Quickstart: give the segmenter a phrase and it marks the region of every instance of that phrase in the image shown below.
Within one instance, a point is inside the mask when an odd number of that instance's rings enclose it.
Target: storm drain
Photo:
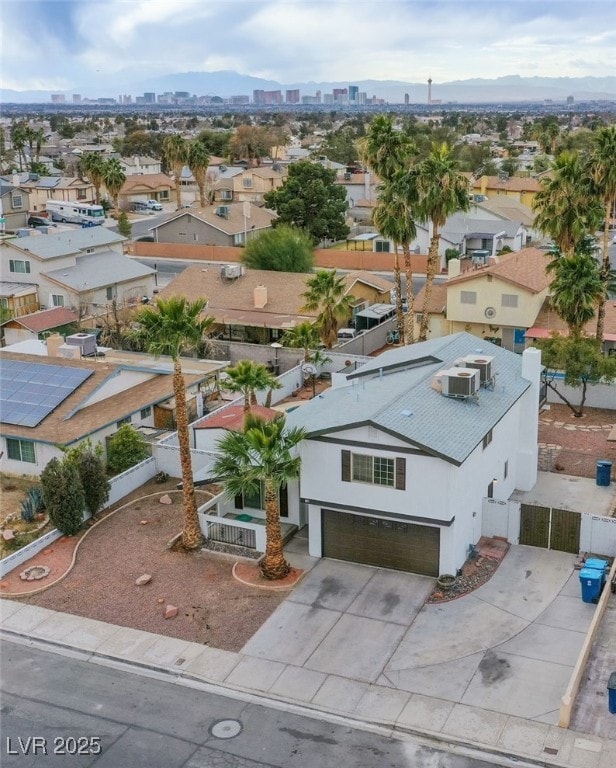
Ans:
[[[211,736],[221,739],[228,739],[236,737],[242,731],[242,725],[240,721],[231,719],[225,719],[216,722],[210,727],[209,732]]]

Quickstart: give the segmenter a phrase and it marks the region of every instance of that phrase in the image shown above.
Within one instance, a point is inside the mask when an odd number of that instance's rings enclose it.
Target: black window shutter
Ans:
[[[351,452],[346,450],[342,450],[341,454],[342,464],[342,470],[341,477],[342,481],[349,482],[351,481]]]
[[[406,479],[405,475],[406,469],[406,458],[395,458],[395,488],[401,490],[405,490],[406,484]]]
[[[243,498],[242,494],[239,494],[235,496],[234,503],[235,509],[243,509],[244,507]]]

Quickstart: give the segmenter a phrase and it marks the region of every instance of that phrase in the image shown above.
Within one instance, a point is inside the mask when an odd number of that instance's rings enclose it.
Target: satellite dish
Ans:
[[[317,371],[317,369],[313,364],[309,363],[306,363],[302,365],[301,369],[304,374],[311,375],[316,375]]]

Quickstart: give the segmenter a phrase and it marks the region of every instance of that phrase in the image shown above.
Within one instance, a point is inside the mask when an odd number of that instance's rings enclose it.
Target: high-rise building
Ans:
[[[54,103],[65,103],[65,95],[63,94],[52,94],[51,97],[51,102]]]
[[[432,104],[432,79],[428,77],[428,102],[427,102],[429,105]]]
[[[334,88],[332,92],[333,100],[336,103],[346,103],[348,99],[348,92],[347,88]]]
[[[152,92],[144,92],[143,98],[145,103],[149,104],[153,104],[156,103],[156,94]]]
[[[358,86],[349,85],[348,90],[348,99],[351,104],[357,103],[358,99],[359,90]]]
[[[405,93],[404,96],[404,103],[407,107],[408,106],[410,102],[410,98],[408,93]]]
[[[575,100],[574,101],[574,96],[568,96],[566,99],[566,104],[569,105],[573,105]]]
[[[285,102],[288,104],[298,104],[300,101],[300,93],[299,89],[294,89],[292,90],[286,90],[285,97]]]
[[[322,95],[320,90],[317,90],[315,95],[316,103],[321,103]]]
[[[81,103],[81,94],[73,94],[72,97],[72,101],[74,104],[78,104]]]
[[[232,95],[229,100],[229,103],[233,105],[242,105],[250,103],[250,97],[247,95]]]

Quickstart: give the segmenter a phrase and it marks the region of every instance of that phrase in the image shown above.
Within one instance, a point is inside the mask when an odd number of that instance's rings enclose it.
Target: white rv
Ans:
[[[88,224],[91,226],[102,225],[105,218],[104,210],[101,205],[63,201],[48,200],[45,208],[53,221],[65,222],[83,224]]]

